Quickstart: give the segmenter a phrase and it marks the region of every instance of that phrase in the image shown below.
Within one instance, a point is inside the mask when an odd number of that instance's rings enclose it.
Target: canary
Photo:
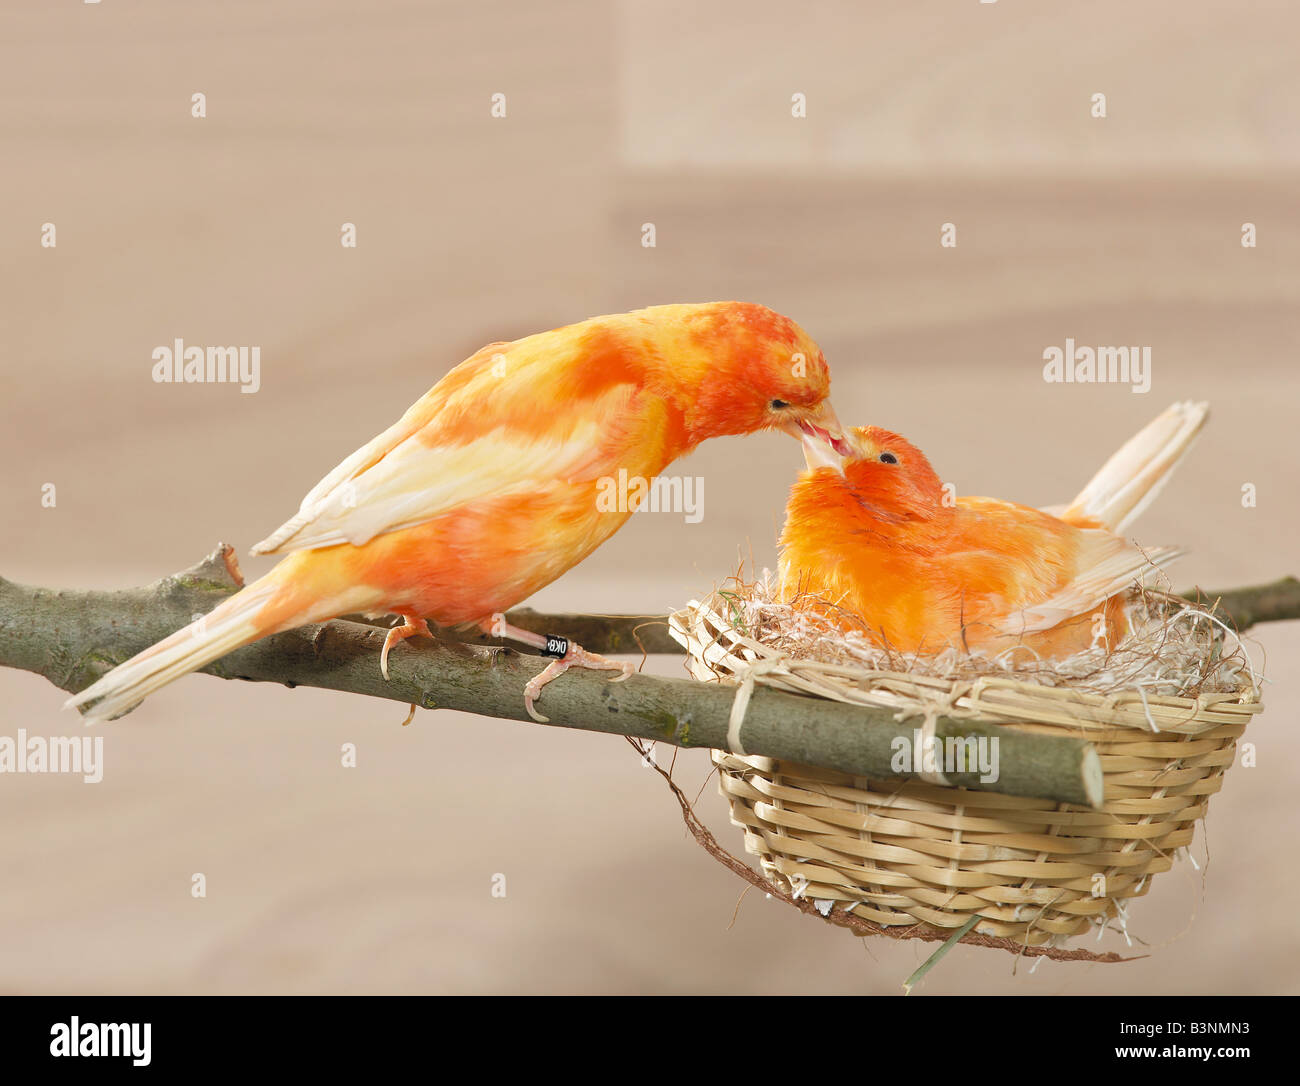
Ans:
[[[195,622],[122,664],[67,701],[93,720],[118,716],[170,681],[251,642],[277,632],[351,613],[399,614],[406,622],[388,633],[379,660],[386,678],[388,654],[403,638],[430,634],[426,619],[444,627],[473,627],[538,648],[555,659],[523,691],[529,715],[543,685],[573,665],[630,671],[558,636],[546,637],[506,625],[502,613],[563,574],[611,536],[636,509],[600,500],[603,480],[630,476],[649,480],[706,439],[776,429],[843,454],[850,449],[828,400],[830,373],[818,345],[795,322],[757,304],[722,302],[666,305],[600,317],[517,340],[489,344],[453,369],[388,429],[343,461],[306,495],[297,514],[253,549],[254,554],[288,554],[278,565]]]
[[[780,581],[783,598],[822,609],[846,629],[863,629],[877,644],[909,653],[934,654],[947,649],[997,651],[1012,645],[1024,645],[1043,658],[1061,658],[1102,640],[1112,648],[1128,629],[1123,606],[1126,591],[1147,572],[1163,567],[1184,553],[1176,547],[1139,548],[1120,533],[1147,505],[1184,455],[1208,416],[1207,404],[1175,403],[1117,451],[1070,505],[1046,511],[985,497],[952,498],[921,451],[897,434],[872,426],[852,431],[852,454],[843,458],[822,444],[805,443],[806,469],[792,489],[780,542]]]

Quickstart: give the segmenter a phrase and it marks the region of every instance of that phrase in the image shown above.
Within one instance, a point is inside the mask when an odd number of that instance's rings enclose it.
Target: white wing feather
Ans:
[[[342,543],[363,544],[378,535],[419,525],[467,501],[488,498],[529,489],[548,479],[564,480],[592,471],[610,419],[624,412],[635,391],[631,385],[613,386],[564,432],[551,437],[529,438],[500,423],[485,428],[468,440],[438,444],[426,444],[427,428],[436,425],[436,418],[420,426],[417,403],[399,422],[337,466],[305,497],[297,514],[251,550],[255,555],[326,547]]]
[[[1114,595],[1134,585],[1148,575],[1168,565],[1185,553],[1181,548],[1164,546],[1141,549],[1121,538],[1102,530],[1082,530],[1083,540],[1078,570],[1071,582],[1058,593],[1009,616],[1000,627],[1000,632],[1015,636],[1050,629],[1065,621],[1090,612]]]

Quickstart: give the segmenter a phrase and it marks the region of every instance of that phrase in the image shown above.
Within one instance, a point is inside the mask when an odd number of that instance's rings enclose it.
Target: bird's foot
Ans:
[[[480,624],[481,630],[491,636],[511,639],[538,649],[545,655],[556,656],[545,669],[525,685],[525,706],[529,716],[537,722],[546,723],[550,720],[536,711],[534,705],[544,686],[573,666],[603,670],[617,670],[623,673],[610,681],[625,681],[636,669],[629,662],[616,662],[586,650],[562,637],[544,635],[521,629],[506,622],[504,614],[498,613]]]
[[[389,680],[389,674],[387,661],[389,653],[394,646],[406,639],[413,636],[433,636],[425,620],[404,615],[404,622],[402,626],[392,628],[387,633],[381,653],[381,671],[385,680]]]
[[[613,661],[571,643],[563,657],[551,661],[545,669],[526,684],[524,692],[525,707],[530,717],[536,721],[546,723],[550,720],[536,711],[534,704],[544,686],[572,667],[605,670],[617,670],[623,673],[609,681],[618,682],[626,680],[636,670],[631,663]]]

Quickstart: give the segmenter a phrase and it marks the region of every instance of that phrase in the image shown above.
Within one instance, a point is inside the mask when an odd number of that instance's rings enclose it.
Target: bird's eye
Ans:
[[[888,452],[882,452],[879,457],[879,461],[886,464],[897,464],[898,460],[894,453]]]
[[[789,403],[780,399],[773,399],[770,403],[770,407],[775,410],[783,409],[789,406]]]

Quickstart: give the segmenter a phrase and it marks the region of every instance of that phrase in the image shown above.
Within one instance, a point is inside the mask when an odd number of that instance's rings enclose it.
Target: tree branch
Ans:
[[[1215,605],[1215,614],[1234,627],[1239,633],[1263,622],[1291,620],[1300,618],[1300,580],[1291,575],[1269,584],[1216,592],[1206,591],[1196,588],[1183,594],[1185,598],[1207,607]]]
[[[281,633],[242,648],[203,669],[216,676],[347,691],[429,708],[451,708],[504,719],[525,720],[522,687],[539,669],[539,659],[507,648],[482,646],[441,637],[406,641],[390,658],[391,681],[384,681],[377,666],[383,628],[374,622],[340,620]],[[32,671],[69,693],[79,691],[116,665],[208,611],[243,584],[232,549],[224,544],[195,567],[142,588],[118,591],[72,591],[23,586],[0,579],[0,665]],[[557,726],[629,736],[689,747],[728,749],[728,730],[735,689],[687,680],[635,675],[625,682],[611,684],[603,673],[575,669],[547,687],[540,706]],[[890,766],[896,738],[912,744],[913,722],[895,720],[893,713],[758,687],[746,711],[740,740],[747,752],[883,780],[897,775]],[[975,774],[949,774],[960,787],[1095,806],[1101,802],[1099,765],[1093,745],[1079,739],[1025,733],[941,717],[935,737],[998,736],[1000,780],[984,785]],[[681,652],[660,616],[552,616],[523,609],[510,613],[510,621],[530,630],[564,633],[593,651],[631,652],[639,641],[646,651]],[[1238,625],[1300,616],[1300,583],[1289,577],[1272,585],[1220,594]]]

